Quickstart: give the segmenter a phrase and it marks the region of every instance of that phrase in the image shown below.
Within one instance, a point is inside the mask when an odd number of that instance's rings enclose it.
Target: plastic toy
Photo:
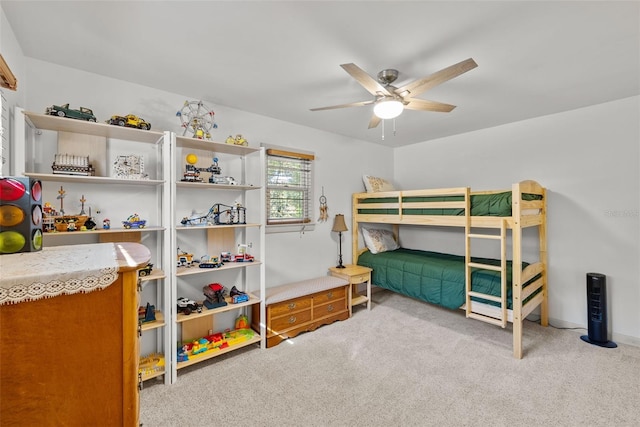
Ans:
[[[151,274],[153,265],[152,263],[148,263],[145,267],[141,268],[138,272],[139,277],[142,277],[147,276]]]
[[[146,307],[139,307],[138,312],[138,319],[140,323],[145,323],[152,322],[156,320],[155,311],[155,306],[154,306],[147,302]]]
[[[213,283],[203,287],[203,292],[206,298],[206,300],[202,303],[209,309],[217,308],[228,305],[224,297],[224,288],[221,284],[217,283]]]
[[[151,124],[143,119],[139,117],[132,114],[129,114],[125,116],[113,115],[107,122],[108,124],[122,126],[131,127],[144,130],[151,130]]]
[[[236,330],[245,329],[249,329],[249,324],[248,317],[245,315],[240,315],[236,318],[235,323],[235,328]]]
[[[235,304],[243,302],[249,301],[249,297],[247,293],[242,291],[238,290],[235,285],[234,285],[230,291],[229,294],[233,303]]]
[[[198,216],[184,217],[181,221],[181,225],[218,225],[241,224],[246,224],[246,208],[245,208],[239,204],[233,206],[217,203],[212,206],[206,215]]]
[[[78,156],[66,154],[58,154],[60,153],[54,155],[54,161],[52,165],[52,173],[55,174],[74,175],[85,176],[95,176],[95,170],[89,160],[89,156]]]
[[[180,267],[191,267],[194,261],[193,260],[193,254],[188,253],[183,251],[179,248],[177,248],[178,252],[177,257],[177,266]]]
[[[205,255],[201,257],[199,264],[199,268],[218,268],[224,265],[220,262],[219,257],[215,256],[210,257],[207,255]]]
[[[201,101],[185,101],[182,109],[177,112],[176,116],[180,119],[181,125],[184,129],[183,136],[188,132],[193,133],[193,138],[202,139],[210,139],[211,137],[210,131],[218,127],[214,120],[215,113]]]
[[[221,261],[222,262],[232,262],[232,256],[230,252],[221,252],[221,257],[220,255]]]
[[[145,227],[146,225],[146,220],[141,220],[138,214],[133,214],[128,217],[126,221],[122,221],[123,225],[125,229],[135,228],[139,228],[140,229]]]
[[[228,144],[239,145],[244,146],[248,146],[248,141],[244,138],[243,138],[241,134],[237,134],[234,139],[231,135],[224,141]]]
[[[164,355],[157,353],[153,353],[146,356],[140,358],[139,368],[138,370],[143,376],[150,375],[155,373],[164,371],[165,362]]]
[[[104,219],[103,222],[103,229],[108,230],[106,229],[110,229],[110,220],[108,219]]]
[[[202,313],[202,308],[198,303],[185,297],[179,297],[177,301],[177,306],[178,312],[183,314],[188,315],[195,311],[198,313]]]
[[[218,158],[214,156],[212,165],[205,168],[195,166],[198,160],[197,154],[189,153],[186,157],[185,171],[181,180],[181,181],[186,182],[200,182],[204,181],[200,177],[200,172],[208,172],[212,175],[209,178],[209,183],[217,183],[213,175],[218,175],[221,173],[221,169],[218,163]]]
[[[96,122],[96,118],[93,114],[93,111],[90,109],[85,107],[81,107],[78,110],[69,108],[69,103],[58,106],[54,105],[46,109],[45,113],[49,115],[55,115],[61,117],[65,117],[73,119],[83,120],[87,121]]]

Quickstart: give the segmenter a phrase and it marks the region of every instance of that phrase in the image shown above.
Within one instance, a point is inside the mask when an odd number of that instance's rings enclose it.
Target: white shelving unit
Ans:
[[[166,384],[170,383],[171,376],[166,374],[171,371],[171,331],[165,318],[171,311],[169,278],[174,275],[174,265],[171,261],[171,186],[168,181],[171,169],[170,150],[171,133],[148,131],[34,113],[16,107],[14,118],[15,135],[12,156],[15,174],[41,180],[43,189],[43,200],[54,206],[59,202],[58,193],[64,187],[64,209],[66,214],[75,215],[83,207],[88,215],[89,208],[98,226],[95,230],[68,232],[49,232],[43,234],[44,246],[125,241],[141,242],[150,249],[154,266],[151,274],[139,281],[140,304],[144,306],[148,302],[156,307],[157,313],[156,321],[140,325],[141,354],[156,353],[165,356],[165,370],[141,378],[145,380],[163,375]],[[89,157],[96,170],[96,176],[53,174],[52,167],[55,155],[61,152]],[[149,178],[143,180],[114,178],[111,170],[116,155],[138,155],[147,159]],[[145,228],[126,228],[118,225],[134,212],[147,221]],[[111,221],[111,229],[102,229],[103,218]]]
[[[192,253],[195,261],[204,256],[220,256],[221,252],[237,253],[238,245],[248,245],[247,252],[255,257],[253,262],[227,262],[219,268],[199,268],[197,263],[189,267],[176,267],[172,285],[172,317],[174,324],[172,340],[174,347],[171,351],[175,358],[182,345],[202,337],[232,329],[235,318],[241,314],[251,317],[251,305],[260,304],[264,319],[264,302],[256,295],[264,295],[265,291],[264,186],[264,149],[201,140],[172,135],[172,142],[172,198],[172,249],[175,260],[179,252]],[[220,283],[229,291],[233,286],[249,294],[249,300],[235,305],[227,297],[227,305],[209,310],[204,306],[201,313],[193,312],[188,315],[179,313],[175,301],[180,297],[186,297],[201,303],[204,299],[202,287],[212,283]],[[206,215],[212,206],[219,203],[230,206],[243,206],[246,210],[245,223],[190,225],[180,224],[183,218]],[[176,361],[172,375],[172,381],[177,381],[177,370],[259,342],[263,349],[266,345],[264,327],[262,331],[254,331],[254,336],[241,342],[235,342],[227,347],[207,350],[186,360]],[[217,184],[209,183],[209,173],[203,170],[214,163],[214,157],[222,170],[220,176],[233,176],[236,185]],[[198,161],[193,165],[203,171],[200,177],[204,182],[182,182],[186,168],[188,154],[196,154]]]

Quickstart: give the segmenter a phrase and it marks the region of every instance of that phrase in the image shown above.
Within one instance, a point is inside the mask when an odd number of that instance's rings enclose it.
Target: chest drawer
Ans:
[[[269,306],[271,317],[275,317],[289,313],[310,308],[312,303],[312,299],[310,295],[298,298],[289,300],[274,304]]]
[[[341,298],[343,299],[335,300],[322,304],[314,305],[314,312],[313,314],[314,320],[323,317],[339,313],[343,311],[347,310],[346,298]]]
[[[345,298],[346,293],[345,292],[345,287],[340,287],[317,293],[313,295],[314,305],[323,304],[330,301],[333,301]]]
[[[286,329],[292,328],[310,321],[312,316],[311,313],[311,309],[307,309],[307,310],[286,314],[279,317],[271,317],[270,327],[274,332],[288,330]]]

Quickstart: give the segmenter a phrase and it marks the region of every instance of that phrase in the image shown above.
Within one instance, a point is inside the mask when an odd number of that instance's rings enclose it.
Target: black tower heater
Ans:
[[[616,348],[617,344],[608,340],[607,302],[606,297],[606,276],[598,273],[587,273],[586,277],[587,283],[587,302],[588,324],[588,335],[580,336],[583,341],[599,346],[609,348]]]

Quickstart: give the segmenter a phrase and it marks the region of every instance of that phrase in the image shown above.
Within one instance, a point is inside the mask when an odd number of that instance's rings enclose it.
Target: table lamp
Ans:
[[[341,244],[342,238],[342,232],[348,231],[344,218],[344,214],[337,214],[335,217],[333,226],[332,231],[334,232],[338,232],[339,236],[339,262],[336,268],[346,268],[343,264],[342,255],[342,248]]]

